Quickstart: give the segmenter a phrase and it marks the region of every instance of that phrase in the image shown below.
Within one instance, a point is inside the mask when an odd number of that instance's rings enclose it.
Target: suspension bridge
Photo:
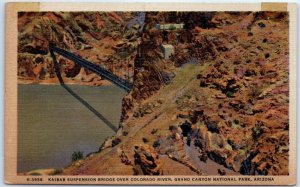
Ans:
[[[57,75],[60,82],[63,83],[62,76],[61,78],[60,72],[59,65],[56,59],[55,53],[56,53],[68,59],[73,61],[73,62],[78,64],[87,69],[99,75],[103,78],[116,85],[122,89],[128,92],[132,89],[132,85],[129,81],[129,80],[124,79],[116,75],[112,72],[105,68],[95,64],[74,54],[74,53],[67,51],[58,47],[53,44],[49,44],[49,50],[54,62],[54,64]]]

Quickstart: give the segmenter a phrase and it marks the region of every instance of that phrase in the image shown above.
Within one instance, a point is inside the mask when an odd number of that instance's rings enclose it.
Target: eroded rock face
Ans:
[[[243,174],[274,175],[288,175],[288,128],[288,44],[287,15],[272,13],[255,13],[218,13],[211,18],[210,29],[204,29],[200,27],[194,27],[192,37],[185,31],[178,31],[179,38],[174,37],[173,31],[166,33],[151,29],[151,24],[163,17],[169,17],[158,14],[148,15],[146,28],[150,28],[143,35],[143,40],[145,59],[154,59],[158,62],[163,58],[159,51],[158,46],[164,42],[175,43],[175,54],[171,59],[177,67],[190,61],[192,55],[196,62],[206,66],[204,71],[196,77],[199,81],[199,90],[191,96],[178,98],[179,117],[188,119],[193,124],[202,124],[199,128],[198,141],[203,149],[212,160]],[[138,70],[136,75],[139,84],[133,92],[132,102],[134,107],[135,100],[144,100],[151,96],[156,89],[160,89],[164,84],[153,84],[155,89],[151,90],[149,82],[142,78],[149,73]],[[140,66],[146,69],[147,63],[141,59]],[[169,42],[165,35],[173,36],[173,40]],[[157,62],[160,72],[165,69]],[[276,32],[272,31],[273,26],[277,28]],[[142,93],[138,93],[140,89],[146,90]],[[278,17],[284,19],[279,22]]]
[[[161,166],[161,163],[158,155],[154,149],[147,145],[138,145],[140,146],[135,146],[134,151],[135,152],[134,157],[134,171],[135,175],[162,175],[163,173]]]
[[[20,13],[18,16],[18,37],[19,41],[18,50],[18,79],[20,83],[58,83],[55,74],[51,57],[48,49],[49,43],[53,43],[59,47],[72,52],[98,65],[101,65],[125,79],[130,79],[133,75],[133,66],[137,48],[140,42],[140,33],[139,28],[125,26],[129,21],[137,16],[135,13],[95,12],[88,13],[86,12],[46,12],[44,13]],[[91,72],[85,71],[81,71],[80,67],[66,59],[62,58],[58,55],[58,61],[61,61],[61,73],[66,83],[72,83],[94,85],[101,85],[104,81],[95,77],[90,76]]]
[[[189,158],[185,149],[187,141],[194,142],[201,161],[212,160],[234,171],[248,175],[288,175],[289,137],[288,108],[289,101],[288,76],[288,18],[286,13],[258,12],[220,12],[211,14],[203,26],[199,14],[183,13],[152,12],[146,14],[145,26],[136,51],[134,61],[134,81],[132,91],[123,99],[122,110],[122,126],[117,134],[118,138],[122,139],[122,143],[116,145],[112,149],[112,140],[107,141],[106,152],[122,146],[127,155],[121,155],[122,164],[131,169],[130,164],[134,165],[135,174],[142,175],[149,175],[162,174],[163,167],[157,154],[167,157],[198,174],[202,173]],[[197,71],[191,79],[184,86],[180,81],[167,84],[163,75],[174,73],[176,79],[187,64],[194,64]],[[182,30],[161,31],[154,28],[156,22],[175,22],[174,15],[178,16],[179,22],[184,21],[187,27]],[[166,43],[174,46],[174,55],[165,60],[160,45]],[[99,173],[110,171],[117,173],[118,166],[112,163],[109,168],[99,169]],[[189,124],[184,139],[180,127],[185,121]],[[114,48],[121,51],[128,45],[120,42]],[[177,88],[175,96],[160,92],[165,89],[169,92]],[[162,95],[166,96],[162,102],[157,105],[157,101]],[[126,33],[127,40],[134,37],[131,32]],[[189,69],[185,74],[181,78],[187,77],[193,71]],[[102,60],[107,60],[111,57],[98,57]],[[188,22],[187,18],[195,18],[193,22]],[[113,33],[114,38],[118,38],[118,33]],[[135,143],[143,144],[134,148]],[[216,171],[220,174],[224,174],[223,170]],[[28,64],[22,68],[27,68]]]

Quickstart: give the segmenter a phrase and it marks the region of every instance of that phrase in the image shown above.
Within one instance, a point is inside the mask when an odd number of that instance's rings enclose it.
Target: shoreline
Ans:
[[[18,78],[17,80],[17,84],[28,85],[58,85],[62,84],[57,80],[59,79],[55,78],[44,80],[40,80],[26,79],[22,79]],[[74,85],[91,86],[98,86],[96,87],[103,86],[110,86],[113,84],[106,80],[97,81],[93,82],[82,82],[75,80],[67,80],[69,79],[63,81],[67,85]]]

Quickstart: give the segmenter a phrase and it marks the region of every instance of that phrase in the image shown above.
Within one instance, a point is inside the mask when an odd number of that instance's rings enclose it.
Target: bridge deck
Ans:
[[[128,92],[132,89],[132,84],[129,82],[117,76],[111,72],[105,69],[98,65],[92,63],[87,60],[83,59],[76,55],[72,53],[57,47],[52,44],[50,44],[49,47],[49,49],[54,61],[54,63],[57,63],[54,54],[54,52],[67,58],[71,60],[85,68],[95,73],[96,73],[105,79],[109,81]]]

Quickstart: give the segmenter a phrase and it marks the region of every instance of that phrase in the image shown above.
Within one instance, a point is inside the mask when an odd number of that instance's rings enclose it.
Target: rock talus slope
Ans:
[[[279,12],[247,12],[183,13],[174,12],[162,13],[153,12],[146,14],[145,25],[135,62],[134,86],[132,92],[123,99],[122,127],[116,135],[106,142],[100,152],[85,160],[84,166],[66,168],[63,174],[84,174],[90,172],[89,167],[98,167],[96,174],[118,174],[122,173],[131,174],[154,174],[151,172],[167,175],[185,174],[194,175],[204,174],[194,159],[189,158],[185,148],[187,142],[194,144],[199,154],[199,162],[204,162],[208,159],[218,164],[213,170],[219,174],[227,174],[219,168],[224,167],[238,174],[253,175],[288,175],[289,137],[288,108],[289,101],[288,76],[288,14]],[[141,144],[153,148],[142,157],[149,160],[142,166],[147,168],[139,172],[133,172],[138,165],[134,158],[137,154],[134,147]],[[163,23],[174,22],[185,24],[185,28],[178,30],[159,30],[154,28],[157,22]],[[166,43],[174,46],[174,54],[168,59],[164,59],[160,45]],[[126,155],[131,164],[115,162],[121,153]],[[118,138],[118,145],[110,143]],[[177,171],[171,168],[177,162]]]

